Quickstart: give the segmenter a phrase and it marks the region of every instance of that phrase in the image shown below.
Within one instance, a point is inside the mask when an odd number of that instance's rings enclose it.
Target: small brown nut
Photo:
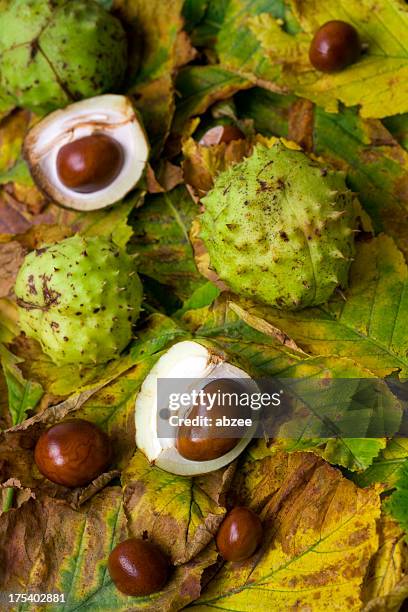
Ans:
[[[111,449],[108,436],[93,423],[80,419],[71,419],[57,424],[53,426],[43,433],[37,442],[34,453],[35,461],[40,472],[47,478],[53,482],[69,487],[85,486],[106,470],[111,460]]]
[[[309,53],[309,58],[311,63],[317,70],[328,73],[341,70],[357,61],[361,54],[361,44],[358,33],[352,25],[343,21],[338,20],[334,20],[326,23],[319,28],[315,34],[310,46]]]
[[[90,193],[101,190],[111,184],[123,167],[124,157],[122,146],[115,140],[109,136],[101,133],[96,133],[73,141],[62,146],[57,155],[56,165],[59,178],[65,186],[79,193]]]
[[[215,402],[210,412],[206,401],[199,403],[190,410],[186,416],[190,419],[197,417],[206,417],[211,418],[211,425],[205,426],[191,426],[183,424],[178,429],[176,444],[178,452],[185,458],[192,461],[210,461],[223,456],[235,447],[240,442],[240,437],[231,437],[227,435],[232,428],[224,430],[215,426],[216,420],[225,416],[233,418],[239,416],[240,408],[239,401],[233,401],[226,406]],[[233,379],[216,379],[208,383],[202,390],[209,395],[216,395],[231,394],[231,397],[238,396],[243,390],[243,386]],[[217,437],[217,432],[223,432],[223,436]]]
[[[251,557],[259,546],[262,540],[263,530],[261,521],[257,514],[248,508],[244,507],[235,507],[227,514],[218,531],[216,538],[217,548],[224,559],[228,561],[243,561]]]
[[[144,596],[161,590],[167,582],[170,571],[170,565],[168,559],[158,547],[147,541],[135,538],[130,538],[120,543],[114,548],[109,557],[108,564],[109,573],[114,583],[118,590],[127,595],[134,596]]]

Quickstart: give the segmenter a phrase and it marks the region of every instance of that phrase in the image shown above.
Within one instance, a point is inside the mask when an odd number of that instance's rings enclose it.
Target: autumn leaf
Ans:
[[[339,1],[334,5],[328,0],[323,2],[292,0],[291,7],[303,31],[294,36],[284,31],[280,22],[267,12],[257,15],[248,15],[247,26],[262,46],[266,64],[269,69],[272,82],[289,89],[292,93],[310,99],[329,112],[337,112],[339,101],[348,106],[360,105],[362,117],[385,117],[392,106],[394,114],[407,112],[408,50],[404,43],[408,33],[408,13],[405,5],[398,0],[388,0],[380,4],[372,0],[355,0]],[[314,33],[323,23],[335,19],[340,19],[355,26],[368,49],[356,63],[337,73],[323,74],[317,71],[311,66],[308,56],[309,47]],[[259,68],[255,65],[255,77],[262,78]],[[228,57],[221,56],[228,66]]]
[[[24,591],[31,592],[55,592],[65,594],[64,608],[68,610],[89,609],[95,608],[125,611],[135,609],[153,612],[158,609],[168,612],[179,609],[200,594],[200,580],[203,570],[215,559],[215,552],[208,550],[189,563],[176,569],[164,590],[149,596],[139,598],[123,596],[113,585],[107,569],[107,558],[116,544],[127,537],[126,520],[122,505],[121,487],[107,487],[75,511],[65,502],[46,497],[39,500],[29,500],[19,508],[8,513],[0,523],[0,545],[3,563],[0,568],[0,590],[8,592]],[[28,604],[20,606],[21,611],[35,610],[41,607]],[[56,604],[48,609],[57,610],[61,604]]]
[[[248,372],[259,379],[274,380],[285,393],[284,414],[279,417],[279,429],[275,424],[275,415],[271,414],[271,424],[265,428],[272,431],[271,435],[279,440],[282,447],[289,451],[309,450],[323,457],[331,463],[341,465],[352,470],[365,470],[386,446],[385,437],[392,435],[399,430],[402,415],[400,403],[383,381],[375,379],[373,374],[352,359],[327,356],[312,357],[300,350],[292,340],[259,318],[253,317],[233,302],[225,300],[201,311],[185,313],[184,318],[190,323],[201,316],[201,326],[195,328],[196,336],[209,338]]]
[[[231,165],[240,161],[251,153],[254,144],[249,141],[244,139],[234,140],[228,143],[222,143],[208,147],[199,144],[192,138],[188,138],[183,144],[182,150],[184,158],[182,166],[186,183],[192,186],[199,198],[205,195],[213,186],[215,177],[221,172],[225,170]]]
[[[378,524],[378,528],[380,540],[378,549],[370,562],[367,575],[364,581],[362,592],[362,601],[366,604],[363,608],[364,612],[390,612],[399,610],[408,594],[408,547],[404,540],[404,535],[397,523],[386,515],[382,515]]]
[[[127,27],[131,43],[130,52],[130,65],[128,78],[129,94],[134,98],[136,106],[141,113],[145,127],[149,135],[153,157],[159,153],[168,134],[175,106],[173,75],[177,68],[177,62],[183,57],[189,61],[191,51],[188,38],[178,39],[183,23],[181,13],[183,2],[179,0],[175,2],[170,0],[152,0],[148,3],[138,0],[115,0],[114,7]],[[180,54],[180,44],[188,51]]]
[[[251,611],[255,609],[320,609],[343,609],[346,601],[348,610],[361,610],[359,590],[372,554],[377,550],[378,540],[375,523],[380,514],[380,501],[378,493],[373,489],[360,490],[336,470],[312,455],[275,453],[260,460],[248,459],[240,468],[235,485],[235,502],[248,506],[259,514],[264,524],[264,539],[261,548],[253,557],[241,563],[225,563],[209,583],[198,601],[191,606],[192,610],[230,610]]]
[[[135,366],[115,380],[93,394],[75,413],[75,418],[81,418],[96,424],[109,435],[114,451],[113,465],[120,468],[125,466],[133,454],[135,447],[135,400],[140,389],[142,383],[161,354],[159,352],[156,356],[148,357],[142,362]]]
[[[17,425],[23,421],[27,412],[33,409],[40,400],[43,395],[43,390],[40,384],[32,381],[26,381],[18,367],[18,365],[22,360],[16,357],[11,353],[4,346],[0,345],[0,358],[8,392],[8,404],[12,425]],[[11,507],[13,498],[13,488],[9,488],[3,501],[2,509],[4,513]]]
[[[189,66],[181,70],[176,81],[176,86],[179,96],[171,132],[175,135],[180,135],[185,134],[186,125],[188,125],[188,120],[204,112],[215,102],[221,100],[228,98],[237,91],[250,87],[251,82],[217,65],[209,65],[207,66]]]
[[[148,276],[171,288],[178,297],[183,300],[189,298],[193,291],[206,282],[197,270],[189,237],[191,224],[198,211],[195,203],[183,185],[169,192],[146,197],[145,205],[131,216],[131,225],[134,232],[129,244],[129,251],[139,255],[137,262],[139,273]]]
[[[196,478],[179,476],[166,472],[150,464],[141,452],[138,450],[122,474],[122,480],[126,512],[128,517],[130,532],[137,537],[148,536],[154,539],[177,565],[184,563],[195,557],[212,539],[225,515],[226,509],[218,503],[219,493],[229,485],[234,471],[230,468],[225,468],[217,473],[218,484],[216,497],[209,495],[205,488],[205,482],[209,477]],[[212,474],[210,478],[214,479],[216,475]]]

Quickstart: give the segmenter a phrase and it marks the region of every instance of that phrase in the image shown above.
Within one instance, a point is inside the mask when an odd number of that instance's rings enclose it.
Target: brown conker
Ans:
[[[47,478],[53,482],[68,487],[74,487],[85,486],[106,470],[111,460],[111,449],[108,436],[93,423],[80,419],[70,419],[57,424],[51,427],[40,436],[35,447],[34,458],[39,471]]]
[[[312,65],[319,71],[328,73],[341,70],[350,65],[358,60],[361,54],[361,44],[357,30],[350,24],[340,20],[334,20],[325,23],[317,30],[312,40],[309,51],[309,58]]]
[[[134,596],[144,596],[161,590],[167,582],[170,571],[170,565],[168,559],[158,547],[148,541],[135,538],[129,538],[116,546],[110,554],[108,562],[108,567],[110,575],[115,585],[119,591],[127,595]]]
[[[101,190],[111,184],[123,167],[124,159],[123,149],[120,143],[108,135],[101,133],[96,133],[75,140],[62,146],[57,155],[56,164],[58,176],[63,185],[79,193],[90,193]]]
[[[209,146],[216,145],[222,143],[228,144],[230,142],[234,140],[238,140],[246,138],[241,130],[237,127],[233,125],[228,124],[222,125],[215,126],[207,130],[204,134],[199,140],[199,144],[207,147]]]
[[[258,515],[248,508],[244,507],[235,507],[227,514],[220,527],[217,533],[216,542],[218,550],[223,558],[228,561],[244,561],[253,555],[261,543],[263,534],[263,530],[261,521]]]
[[[227,436],[232,430],[215,427],[215,420],[223,416],[232,417],[242,416],[238,413],[242,411],[239,407],[239,403],[233,402],[226,406],[215,403],[211,410],[207,410],[208,401],[204,400],[193,407],[185,416],[190,419],[197,417],[208,417],[212,419],[212,425],[204,426],[195,426],[181,425],[178,429],[176,444],[178,452],[185,458],[192,461],[210,461],[221,457],[234,448],[241,438]],[[243,389],[242,385],[233,379],[215,379],[203,387],[203,391],[207,394],[226,393],[235,393],[239,396]],[[216,432],[223,432],[223,437],[217,437]]]

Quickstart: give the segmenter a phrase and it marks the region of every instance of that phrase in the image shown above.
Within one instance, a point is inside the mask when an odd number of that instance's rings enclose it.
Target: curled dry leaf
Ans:
[[[198,143],[192,138],[188,138],[183,145],[183,152],[184,160],[182,164],[185,182],[192,187],[197,196],[202,197],[212,188],[214,180],[217,174],[224,170],[230,165],[240,161],[252,151],[253,143],[245,139],[233,140],[228,143],[222,143],[210,146],[206,146]]]

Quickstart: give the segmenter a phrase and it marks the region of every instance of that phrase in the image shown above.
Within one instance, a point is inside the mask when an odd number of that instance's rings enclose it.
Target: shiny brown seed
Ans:
[[[191,419],[198,417],[207,417],[212,419],[212,424],[207,426],[193,426],[183,425],[179,427],[177,436],[176,445],[178,451],[184,458],[194,461],[210,461],[221,457],[234,448],[241,438],[227,436],[232,429],[216,428],[215,419],[225,416],[231,418],[245,417],[248,415],[241,415],[242,411],[239,406],[239,401],[235,401],[235,396],[231,396],[232,401],[224,405],[216,402],[211,410],[207,410],[208,401],[200,402],[187,413],[185,417]],[[233,379],[216,379],[206,385],[202,390],[207,394],[237,394],[237,398],[244,390],[242,385]],[[217,432],[222,432],[222,437],[217,437]]]
[[[111,460],[111,449],[108,436],[93,423],[80,419],[71,419],[55,425],[42,434],[37,442],[34,453],[35,461],[40,472],[51,481],[68,487],[77,487],[87,485],[106,470]]]
[[[79,193],[90,193],[101,190],[111,184],[121,171],[124,161],[124,156],[122,147],[116,140],[105,134],[96,133],[73,141],[61,147],[58,153],[56,164],[59,178],[65,186]]]
[[[118,590],[127,595],[134,596],[144,596],[161,590],[165,585],[168,579],[170,571],[170,565],[168,559],[158,547],[147,541],[135,538],[130,538],[120,543],[114,548],[109,557],[108,564],[109,573],[114,583]]]
[[[315,34],[310,46],[309,53],[309,58],[312,65],[319,71],[328,73],[341,70],[357,61],[361,54],[361,44],[358,33],[354,27],[348,23],[338,20],[334,20],[326,23],[319,28]]]
[[[228,561],[244,561],[253,555],[261,543],[263,534],[263,530],[261,521],[257,514],[248,508],[244,507],[235,507],[229,512],[219,528],[216,538],[217,548],[224,559]]]
[[[244,139],[245,137],[242,131],[238,127],[231,125],[221,125],[208,129],[199,141],[199,144],[209,147],[208,146],[216,145],[222,143],[228,143],[234,140]]]

